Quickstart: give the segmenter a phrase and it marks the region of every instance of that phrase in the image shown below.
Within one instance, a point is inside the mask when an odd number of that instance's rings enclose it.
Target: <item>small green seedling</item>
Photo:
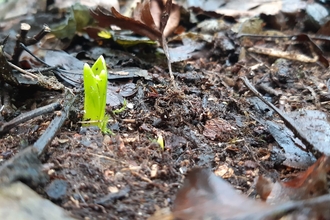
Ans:
[[[119,114],[126,110],[127,104],[127,100],[125,99],[124,98],[123,105],[120,109],[113,110],[112,113],[115,114]]]
[[[107,87],[107,69],[105,61],[102,55],[96,61],[91,68],[86,62],[83,69],[84,85],[85,95],[84,108],[85,112],[84,117],[84,121],[89,120],[89,125],[99,126],[100,130],[105,133],[109,133],[111,131],[107,127],[107,121],[109,120],[109,116],[105,114],[106,101]]]
[[[158,135],[157,142],[162,150],[163,152],[164,150],[164,140],[162,134],[158,134],[157,137]]]

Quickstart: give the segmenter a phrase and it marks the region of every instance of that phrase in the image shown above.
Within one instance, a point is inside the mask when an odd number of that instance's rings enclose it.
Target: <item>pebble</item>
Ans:
[[[46,188],[46,192],[50,199],[55,200],[57,200],[65,196],[66,195],[67,187],[68,183],[66,181],[62,180],[55,180],[49,184]]]

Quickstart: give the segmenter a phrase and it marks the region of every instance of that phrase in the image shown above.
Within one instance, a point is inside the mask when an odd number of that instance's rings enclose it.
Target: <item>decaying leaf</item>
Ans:
[[[166,1],[166,3],[164,4],[165,1],[161,0],[154,0],[150,1],[150,11],[156,26],[160,29],[164,36],[167,37],[178,27],[180,20],[180,8],[181,7],[176,4],[170,4],[170,1]]]
[[[266,203],[277,204],[284,201],[295,200],[302,200],[307,199],[326,194],[328,189],[326,176],[330,169],[330,157],[326,156],[322,156],[320,159],[305,171],[299,174],[294,178],[289,181],[278,181],[273,184],[268,182],[264,177],[260,177],[257,184],[258,193],[262,196],[260,197],[264,199],[268,202]]]
[[[297,127],[299,127],[301,130],[315,147],[317,151],[325,154],[326,155],[330,155],[330,150],[328,145],[330,138],[330,125],[327,114],[321,111],[317,110],[302,110],[298,111],[294,111],[287,114],[294,120]]]
[[[174,37],[170,40],[173,42],[178,41],[178,42],[182,42],[182,44],[183,45],[172,48],[169,49],[170,58],[172,63],[181,61],[186,60],[192,57],[197,55],[197,57],[205,57],[205,53],[199,51],[201,50],[205,47],[206,43],[212,42],[212,36],[207,34],[201,34],[189,32],[190,33],[185,33]]]
[[[159,29],[156,25],[150,11],[150,0],[145,0],[142,4],[138,4],[134,13],[134,18],[130,18],[122,15],[113,7],[111,8],[111,12],[101,7],[96,8],[95,10],[91,10],[91,14],[99,23],[100,27],[108,27],[111,25],[115,25],[123,29],[130,30],[138,34],[149,37],[152,40],[158,41],[162,47],[167,58],[168,62],[169,71],[174,84],[174,77],[172,71],[169,52],[166,40],[164,35],[164,31],[171,12],[172,4],[172,0],[167,0],[163,10],[161,13]]]
[[[233,126],[227,121],[223,119],[213,119],[206,121],[205,127],[203,133],[204,136],[212,140],[217,140],[223,142],[227,142],[231,139],[235,138],[236,130],[237,129]]]
[[[58,66],[62,67],[55,71],[56,75],[69,84],[73,85],[74,86],[78,86],[81,84],[82,78],[82,72],[84,63],[76,58],[67,53],[63,51],[48,50],[45,55],[44,59],[47,64],[53,66]]]
[[[305,169],[312,165],[316,160],[314,156],[313,156],[311,152],[307,152],[304,145],[300,142],[288,128],[281,124],[270,121],[266,121],[267,126],[270,133],[279,145],[282,148],[278,149],[275,146],[272,151],[277,153],[275,154],[283,155],[285,158],[283,165],[294,168]],[[301,147],[297,147],[297,145],[300,146]],[[316,145],[319,146],[319,144]]]
[[[132,31],[141,35],[149,37],[151,40],[160,41],[162,36],[161,32],[157,29],[153,28],[152,26],[148,26],[151,22],[151,21],[147,23],[147,24],[137,20],[131,19],[133,18],[126,17],[117,12],[115,8],[111,8],[111,12],[110,12],[103,8],[99,7],[94,10],[91,11],[91,15],[98,21],[98,25],[101,27],[108,27],[111,25],[115,25],[123,29],[132,30]]]
[[[323,189],[323,179],[326,173],[329,169],[329,157],[322,157],[317,163],[296,179],[292,181],[284,183],[278,183],[283,188],[278,188],[280,193],[292,196],[295,193],[295,199],[307,199],[302,201],[286,201],[272,205],[265,203],[248,198],[240,194],[228,183],[222,179],[214,175],[210,170],[198,168],[193,169],[186,177],[183,187],[178,191],[171,214],[164,215],[169,219],[183,220],[222,219],[247,219],[262,220],[266,219],[275,220],[285,216],[285,219],[301,219],[301,217],[308,217],[302,219],[325,219],[326,216],[329,216],[329,205],[330,199],[329,195],[317,196],[322,194],[320,190],[311,191],[319,186]],[[265,188],[264,196],[270,198],[274,192],[276,184],[269,183],[266,178],[261,177],[262,184],[266,184],[274,189]],[[322,184],[310,186],[308,182],[318,183],[320,179]],[[300,190],[296,191],[295,187],[300,187]],[[312,196],[306,195],[312,192]],[[321,174],[317,179],[317,174]],[[294,193],[290,194],[291,189]]]
[[[228,183],[224,180],[216,176],[209,170],[205,169],[195,168],[187,175],[183,187],[178,192],[174,202],[173,213],[175,219],[219,219],[242,218],[251,214],[261,212],[269,207],[267,204],[250,199],[240,194]]]
[[[146,0],[141,3],[138,3],[136,8],[133,14],[133,19],[122,15],[113,7],[111,8],[111,12],[101,7],[97,7],[95,10],[91,10],[91,14],[93,18],[97,20],[100,27],[108,27],[111,25],[115,25],[123,29],[130,30],[138,34],[149,37],[150,39],[155,41],[162,42],[162,36],[167,25],[167,22],[171,14],[172,2],[171,0],[166,1],[166,3],[162,8],[163,10],[159,12],[159,18],[158,16],[156,25],[154,18],[156,19],[151,13],[150,0]],[[180,17],[178,17],[175,23],[178,23]],[[177,14],[178,9],[174,10]],[[168,36],[168,32],[164,37]],[[170,24],[173,26],[173,23]]]
[[[246,1],[244,0],[230,0],[232,1],[224,0],[210,0],[206,1],[186,0],[185,3],[185,7],[188,8],[198,9],[206,12],[210,12],[232,16],[240,16],[244,15],[255,16],[261,13],[270,14],[276,14],[281,8],[285,2],[279,1],[255,0]],[[293,5],[292,1],[289,2]]]

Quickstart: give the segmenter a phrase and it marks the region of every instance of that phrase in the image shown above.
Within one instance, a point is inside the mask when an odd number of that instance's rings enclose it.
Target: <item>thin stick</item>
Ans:
[[[10,62],[8,62],[9,65],[20,72],[25,74],[26,75],[30,76],[31,77],[38,80],[38,77],[31,73],[21,68]]]
[[[9,131],[11,129],[19,125],[20,124],[25,122],[36,117],[47,113],[52,112],[59,109],[61,105],[59,104],[61,103],[51,103],[51,104],[44,106],[28,112],[22,114],[10,121],[3,124],[0,128],[0,135],[5,133]]]
[[[307,148],[310,152],[311,152],[316,156],[320,156],[324,153],[319,151],[318,151],[306,136],[296,125],[292,118],[291,118],[271,103],[266,100],[255,88],[249,81],[245,76],[244,77],[240,77],[240,78],[248,88],[251,92],[252,92],[260,99],[272,109],[281,117],[287,127],[299,138],[300,138],[303,143]]]

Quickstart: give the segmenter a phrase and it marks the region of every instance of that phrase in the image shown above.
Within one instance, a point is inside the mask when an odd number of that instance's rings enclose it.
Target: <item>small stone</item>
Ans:
[[[66,181],[62,180],[55,180],[49,184],[46,188],[46,192],[50,199],[57,200],[65,196],[66,195],[67,187],[68,183]]]
[[[103,140],[103,144],[107,146],[108,145],[110,145],[112,141],[109,135],[105,135]]]
[[[117,181],[121,181],[123,179],[124,175],[123,173],[119,172],[118,171],[115,175],[115,180]]]
[[[73,176],[76,176],[77,175],[77,171],[75,170],[70,170],[70,174]]]
[[[151,167],[151,171],[150,176],[152,178],[156,178],[158,173],[158,165],[157,164],[153,164]]]

